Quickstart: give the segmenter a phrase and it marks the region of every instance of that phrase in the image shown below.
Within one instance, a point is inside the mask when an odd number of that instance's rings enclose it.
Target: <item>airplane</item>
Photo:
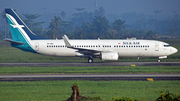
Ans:
[[[69,39],[65,34],[62,39],[48,39],[35,35],[26,25],[21,19],[15,12],[13,9],[9,8],[5,10],[6,15],[8,22],[8,24],[10,28],[12,39],[7,38],[3,39],[11,43],[11,46],[20,49],[24,51],[36,53],[44,55],[54,56],[71,57],[81,57],[88,58],[88,62],[91,63],[93,62],[93,58],[99,58],[104,61],[107,60],[118,60],[120,56],[121,57],[158,57],[158,62],[160,62],[160,59],[166,58],[170,55],[176,53],[178,50],[167,43],[161,41],[151,40],[140,40],[126,39],[122,40],[106,39],[101,39],[87,40]]]

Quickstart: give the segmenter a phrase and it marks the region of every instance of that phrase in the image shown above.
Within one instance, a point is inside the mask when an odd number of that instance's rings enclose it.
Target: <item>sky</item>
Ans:
[[[172,11],[176,11],[176,13],[180,14],[180,0],[0,0],[0,12],[1,12],[6,8],[12,8],[17,10],[19,14],[20,13],[39,13],[41,14],[47,12],[52,12],[52,13],[56,12],[65,11],[67,14],[71,14],[75,12],[76,11],[75,8],[86,8],[87,11],[93,11],[94,9],[94,1],[96,1],[97,8],[98,7],[104,7],[106,14],[120,14],[128,12],[132,12],[149,14],[153,14],[153,11],[158,10],[160,10],[162,14],[172,14]]]

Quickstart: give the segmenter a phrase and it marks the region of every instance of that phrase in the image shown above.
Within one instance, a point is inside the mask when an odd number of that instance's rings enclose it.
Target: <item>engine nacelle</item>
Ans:
[[[101,59],[104,60],[118,60],[119,55],[118,54],[117,52],[102,52],[101,55]]]

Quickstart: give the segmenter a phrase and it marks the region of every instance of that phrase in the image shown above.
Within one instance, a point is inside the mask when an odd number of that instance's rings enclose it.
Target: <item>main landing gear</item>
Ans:
[[[88,63],[93,63],[93,59],[92,58],[88,58]]]
[[[159,57],[158,60],[159,64],[161,61]]]

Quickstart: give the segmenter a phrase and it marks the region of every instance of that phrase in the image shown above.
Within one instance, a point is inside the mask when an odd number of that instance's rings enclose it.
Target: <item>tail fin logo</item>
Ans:
[[[17,28],[21,30],[23,29],[21,28],[25,26],[23,25],[19,25],[17,21],[11,16],[11,15],[7,14],[6,15],[11,22],[12,23],[14,24],[10,24],[13,28]]]
[[[24,30],[23,27],[26,27],[23,25],[18,24],[18,23],[14,17],[8,14],[6,14],[7,17],[10,22],[9,21],[9,25],[13,27],[13,28],[17,28],[19,32],[29,44],[28,40],[30,40],[29,36],[27,34]],[[15,31],[14,33],[16,33]],[[13,30],[12,31],[13,33]],[[17,35],[16,34],[16,36],[17,36]]]
[[[14,28],[19,28],[19,29],[23,27],[25,26],[23,25],[19,25],[15,24],[17,25],[9,24]]]

